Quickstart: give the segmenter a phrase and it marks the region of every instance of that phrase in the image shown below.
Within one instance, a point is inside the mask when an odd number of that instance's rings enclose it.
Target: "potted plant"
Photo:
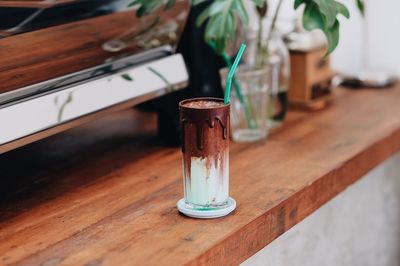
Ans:
[[[247,10],[244,4],[244,0],[216,0],[212,1],[206,0],[193,0],[191,4],[195,6],[209,1],[209,6],[198,16],[197,21],[198,27],[206,23],[206,28],[204,38],[206,43],[213,43],[213,48],[218,54],[222,54],[229,43],[235,41],[235,33],[238,22],[247,23],[249,19]],[[350,14],[346,6],[335,0],[294,0],[294,9],[297,9],[304,4],[303,21],[303,25],[306,30],[310,30],[319,29],[324,33],[327,39],[327,53],[331,53],[337,46],[339,39],[339,32],[340,24],[338,18],[339,14],[349,19]],[[159,8],[163,8],[166,10],[173,6],[176,0],[133,0],[128,6],[137,6],[137,16],[143,16],[151,13]],[[251,0],[258,9],[260,16],[265,16],[266,12],[263,12],[266,6],[267,0]],[[356,0],[358,7],[362,13],[364,9],[363,0]],[[274,18],[275,21],[280,8],[277,8]],[[279,0],[278,7],[280,6],[283,0]],[[273,28],[276,23],[272,23]]]
[[[249,10],[246,9],[245,0],[194,0],[190,3],[196,8],[201,5],[201,10],[196,9],[195,16],[196,26],[202,30],[204,41],[226,65],[229,68],[232,62],[228,51],[232,51],[238,41],[237,29],[242,25],[246,25],[249,20]],[[327,38],[327,54],[329,54],[338,46],[340,24],[338,18],[341,15],[349,19],[350,14],[346,6],[335,0],[294,0],[294,10],[303,6],[302,21],[304,28],[309,31],[316,29],[321,30]],[[261,106],[266,103],[259,102],[260,97],[257,95],[253,97],[256,102],[248,98],[246,92],[242,91],[246,85],[237,80],[234,80],[233,93],[237,100],[242,113],[237,116],[245,122],[237,122],[243,124],[242,128],[248,129],[251,134],[258,132],[264,126],[261,120],[264,117],[259,115],[260,110],[268,109]],[[262,28],[262,21],[266,15],[268,0],[248,0],[251,1],[259,16],[259,32],[257,41],[258,45],[256,57],[260,59],[255,66],[261,69],[267,61],[264,58],[269,56],[268,51],[265,47],[271,42],[281,4],[284,0],[277,0],[277,7],[273,15],[269,31],[269,36],[263,41]],[[136,15],[140,17],[151,13],[158,9],[162,8],[166,10],[175,4],[175,0],[133,0],[129,5],[137,8]],[[264,81],[259,75],[245,73],[243,76],[248,80],[250,76],[255,77],[259,80],[258,85]],[[209,67],[215,60],[210,63],[206,60],[213,60],[205,56],[201,65]],[[356,0],[359,8],[363,13],[364,5],[363,0]],[[197,51],[192,50],[188,57],[193,56]],[[260,136],[266,136],[265,132],[261,132]],[[194,93],[195,96],[201,96],[201,93]],[[258,138],[249,137],[257,141]],[[235,106],[233,102],[232,109]],[[221,90],[220,86],[217,90]]]

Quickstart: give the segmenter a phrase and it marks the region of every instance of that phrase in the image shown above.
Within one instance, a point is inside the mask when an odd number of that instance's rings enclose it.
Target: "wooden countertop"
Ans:
[[[233,144],[231,150],[231,195],[239,202],[236,211],[226,218],[210,220],[195,220],[178,214],[175,204],[182,196],[181,155],[179,148],[165,148],[159,145],[154,135],[154,116],[149,114],[139,116],[133,111],[123,112],[9,153],[0,156],[1,177],[0,182],[0,264],[43,265],[156,265],[203,264],[226,265],[240,263],[258,251],[400,149],[400,86],[385,90],[338,91],[333,104],[323,111],[312,113],[291,111],[284,126],[270,135],[267,142],[249,145]]]

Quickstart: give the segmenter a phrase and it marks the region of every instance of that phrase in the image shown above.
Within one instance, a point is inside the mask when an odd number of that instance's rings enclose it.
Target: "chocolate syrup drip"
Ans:
[[[207,170],[211,170],[212,164],[220,170],[221,184],[223,183],[225,165],[229,157],[229,115],[230,105],[223,105],[223,99],[207,98],[198,98],[184,101],[179,104],[180,112],[180,118],[182,130],[182,145],[184,172],[185,182],[191,179],[191,162],[193,158],[199,158],[203,159]],[[212,101],[222,104],[203,109],[201,105],[194,105],[198,108],[193,107],[193,104],[185,105],[194,101]],[[185,184],[190,187],[190,182]],[[208,178],[209,174],[203,178]]]
[[[185,141],[184,137],[185,139],[185,126],[188,121],[188,120],[184,118],[182,119],[181,117],[181,136],[182,148],[182,152],[184,152],[185,143],[184,139]]]
[[[190,132],[186,131],[189,126],[195,127],[196,134],[196,147],[198,151],[203,151],[204,147],[204,131],[206,126],[211,129],[214,129],[216,125],[216,120],[221,127],[222,131],[221,137],[225,140],[228,138],[229,118],[229,105],[223,105],[212,108],[193,108],[185,106],[185,102],[190,101],[188,100],[181,102],[180,107],[180,117],[182,128],[182,141],[183,139],[182,151],[185,152],[188,148],[191,150],[195,147],[186,147],[186,143],[185,138],[190,138],[195,136],[189,136]],[[223,101],[219,99],[207,98],[198,98],[200,100]]]
[[[227,139],[228,135],[228,128],[227,130],[228,125],[226,124],[224,124],[224,123],[220,117],[216,117],[216,118],[220,124],[223,129],[223,139]]]
[[[204,146],[203,135],[203,130],[204,124],[199,124],[195,125],[196,127],[196,133],[197,143],[197,147],[199,150],[203,150]]]

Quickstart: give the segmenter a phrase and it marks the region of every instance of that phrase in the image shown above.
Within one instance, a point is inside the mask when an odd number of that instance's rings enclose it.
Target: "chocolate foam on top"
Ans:
[[[220,101],[208,100],[194,100],[192,101],[188,101],[183,103],[183,106],[186,107],[191,108],[202,109],[207,108],[205,109],[212,108],[220,107],[224,106],[224,103]]]
[[[214,154],[226,148],[229,142],[228,138],[229,134],[229,115],[230,105],[224,105],[223,100],[216,98],[197,98],[183,101],[179,104],[180,110],[180,117],[182,129],[182,149],[184,153],[187,149],[191,153],[200,157],[204,157],[211,154]]]

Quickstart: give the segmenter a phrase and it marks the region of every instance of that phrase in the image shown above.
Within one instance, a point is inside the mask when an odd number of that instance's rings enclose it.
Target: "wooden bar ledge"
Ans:
[[[232,144],[230,169],[231,175],[231,195],[238,201],[238,207],[234,213],[222,219],[198,220],[185,217],[177,213],[176,202],[183,196],[180,148],[162,148],[155,136],[155,116],[131,110],[111,116],[0,156],[0,196],[0,264],[41,265],[170,265],[188,264],[231,265],[240,263],[267,245],[400,149],[400,85],[390,89],[352,91],[339,89],[331,106],[320,112],[310,113],[291,111],[284,126],[271,134],[266,143],[248,144]]]

